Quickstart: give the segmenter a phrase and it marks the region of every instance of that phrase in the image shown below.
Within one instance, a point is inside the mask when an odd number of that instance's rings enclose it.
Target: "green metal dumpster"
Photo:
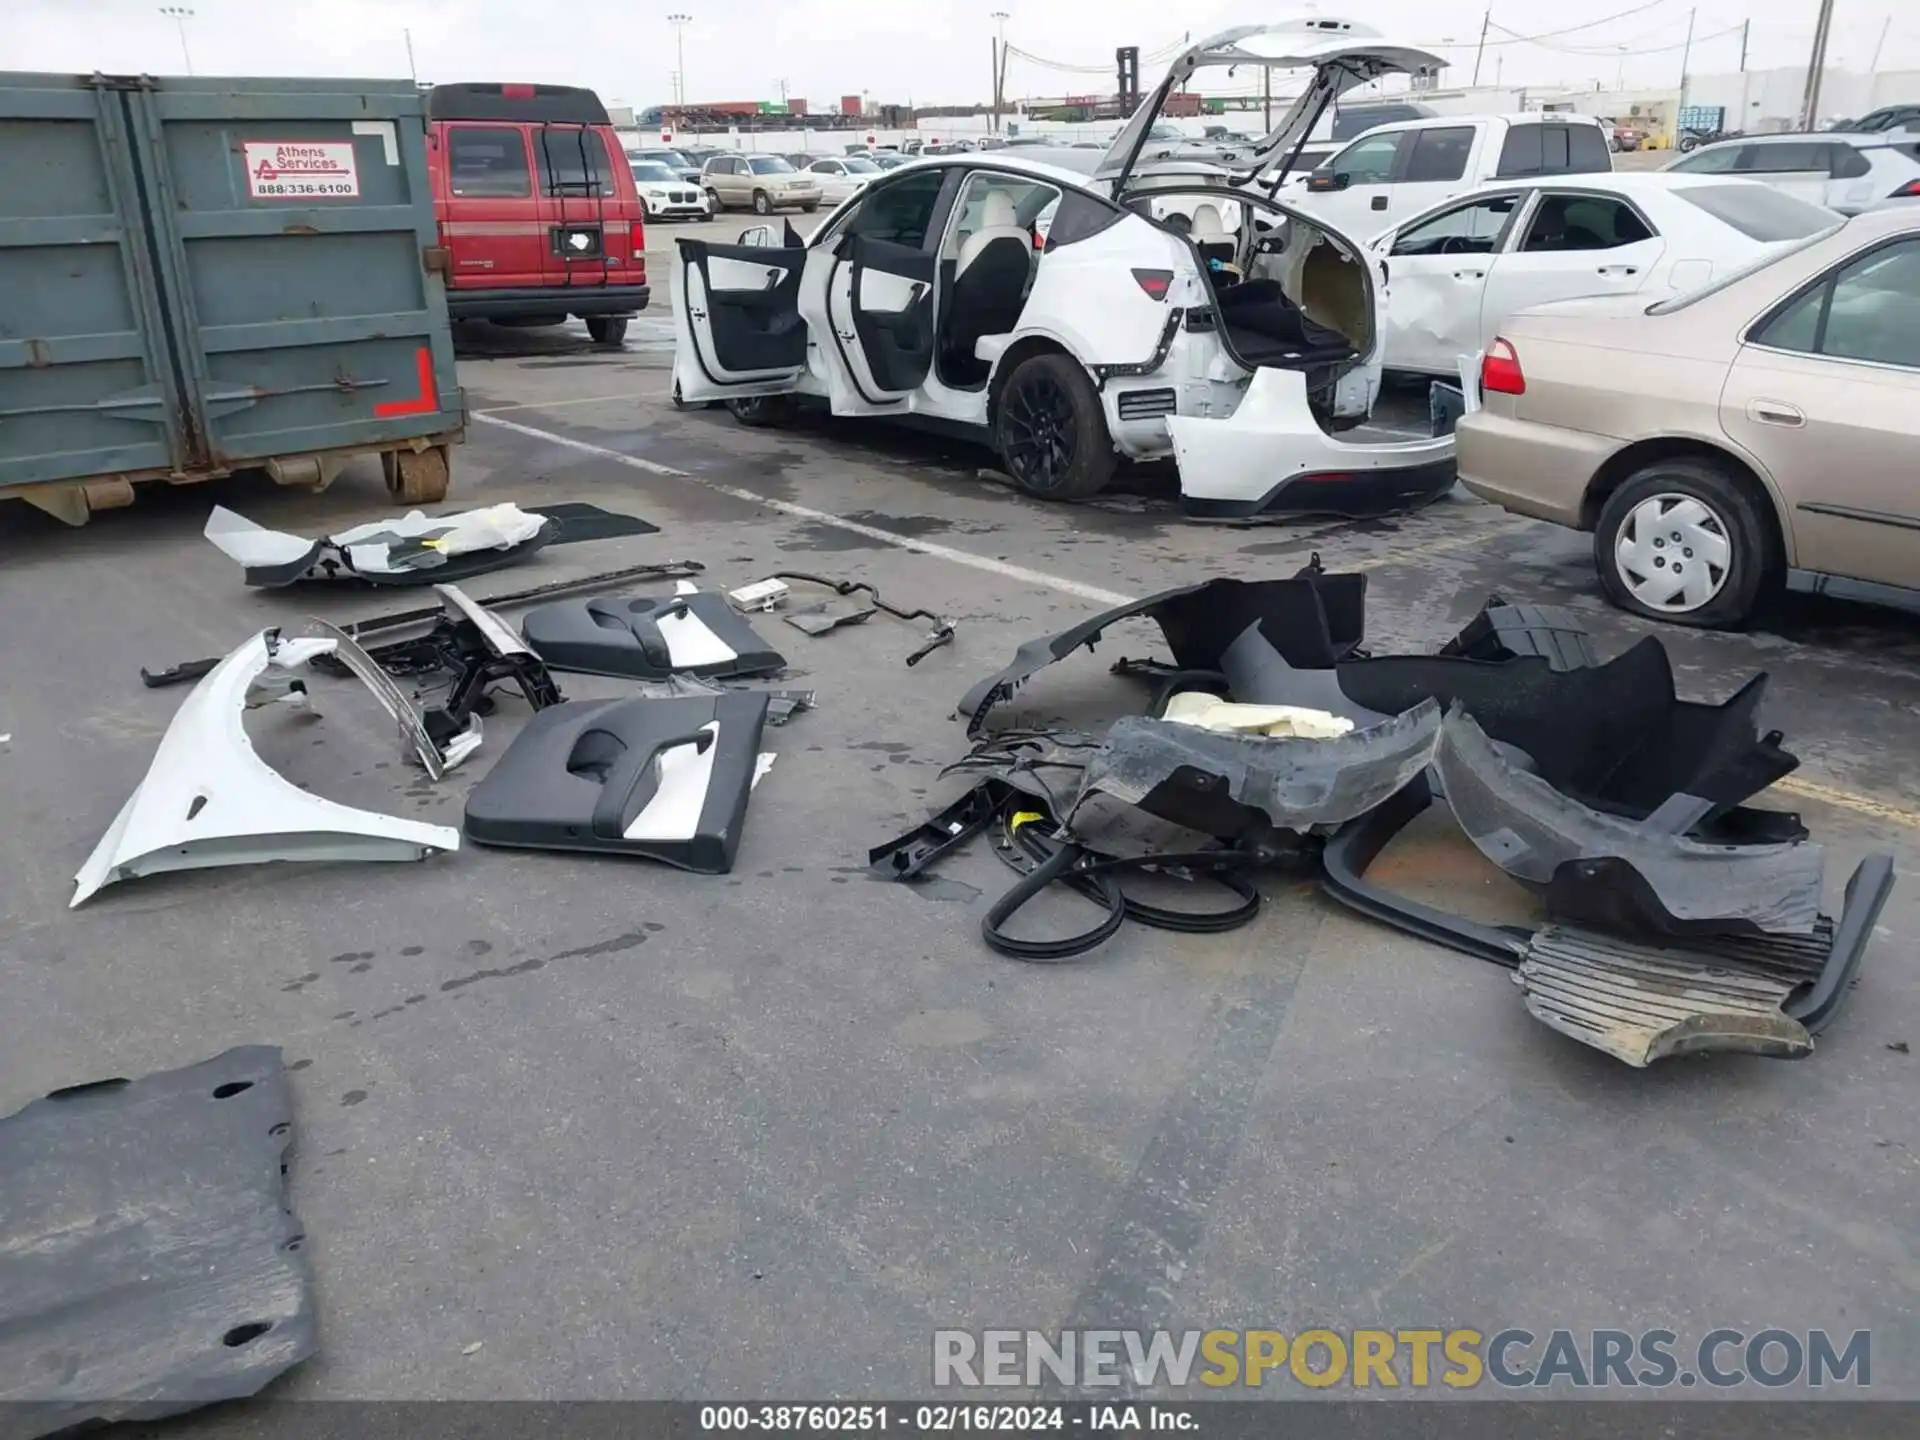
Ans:
[[[444,291],[447,252],[440,246],[427,165],[422,94],[407,81],[106,77],[0,72],[0,496],[21,497],[76,525],[94,508],[131,502],[135,482],[187,483],[258,468],[280,483],[322,489],[352,455],[377,453],[395,499],[410,505],[443,499],[450,479],[448,446],[463,438],[464,416]]]

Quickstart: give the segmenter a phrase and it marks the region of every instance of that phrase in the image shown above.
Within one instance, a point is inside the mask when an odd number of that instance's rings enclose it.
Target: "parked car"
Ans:
[[[1920,193],[1920,138],[1895,131],[1872,134],[1846,132],[1742,137],[1709,144],[1671,162],[1662,169],[1683,174],[1736,176],[1756,180],[1847,215],[1860,213],[1883,199]]]
[[[673,168],[661,162],[636,159],[629,156],[629,164],[644,220],[705,219],[710,214],[705,196],[696,183],[684,180]]]
[[[757,226],[733,246],[683,239],[676,248],[674,393],[681,403],[725,401],[744,424],[778,423],[801,395],[822,398],[837,415],[906,416],[970,429],[995,445],[1006,473],[1029,495],[1072,500],[1099,492],[1122,456],[1176,458],[1184,506],[1193,514],[1243,517],[1272,509],[1401,508],[1452,486],[1452,439],[1352,444],[1329,432],[1363,422],[1379,389],[1382,351],[1376,306],[1385,278],[1360,241],[1252,184],[1235,187],[1219,172],[1187,177],[1141,163],[1149,131],[1170,95],[1201,69],[1251,68],[1250,53],[1274,68],[1312,68],[1312,83],[1250,159],[1250,175],[1297,141],[1332,97],[1373,78],[1438,65],[1432,53],[1386,42],[1363,26],[1302,21],[1230,30],[1189,48],[1086,175],[1018,149],[924,160],[873,180],[800,244],[786,227]],[[1192,235],[1139,212],[1176,197],[1186,201]],[[1046,247],[1035,250],[1033,223],[1055,206]],[[1220,212],[1231,204],[1240,224],[1227,233]]]
[[[817,179],[802,174],[782,156],[723,154],[710,159],[703,170],[701,183],[711,209],[715,215],[729,208],[751,207],[757,214],[768,215],[781,207],[797,207],[811,214],[818,209],[823,196]]]
[[[1909,131],[1920,131],[1920,104],[1906,103],[1876,109],[1857,120],[1838,122],[1833,128],[1865,133],[1879,133]]]
[[[1356,138],[1379,127],[1435,117],[1436,113],[1430,106],[1416,103],[1394,102],[1376,102],[1337,107],[1333,111],[1331,122],[1323,127],[1326,139],[1337,143]]]
[[[1371,130],[1310,172],[1289,178],[1289,199],[1349,232],[1371,233],[1397,219],[1496,180],[1516,180],[1555,175],[1605,173],[1613,168],[1607,128],[1596,117],[1537,112],[1505,116],[1453,116],[1400,122]]]
[[[631,316],[647,308],[650,292],[645,268],[644,211],[605,106],[591,90],[549,85],[477,84],[438,85],[427,91],[428,156],[442,243],[450,255],[446,297],[454,320],[485,319],[512,325],[561,324],[571,315],[584,319],[595,342],[620,344]]]
[[[698,186],[702,167],[700,162],[694,159],[691,153],[671,148],[642,146],[627,149],[626,153],[630,161],[645,161],[663,164],[673,172],[676,178]]]
[[[878,150],[862,157],[883,171],[888,171],[906,164],[915,157],[891,151]]]
[[[1644,134],[1636,127],[1629,124],[1614,122],[1610,130],[1610,147],[1616,152],[1631,152],[1639,150],[1645,138]]]
[[[1700,626],[1736,626],[1780,585],[1920,610],[1920,489],[1914,484],[1914,415],[1920,412],[1920,212],[1899,210],[1857,217],[1706,287],[1647,306],[1639,296],[1584,300],[1537,308],[1510,318],[1487,351],[1480,378],[1480,406],[1459,421],[1460,478],[1471,491],[1510,510],[1593,532],[1596,567],[1609,600],[1641,615]]]
[[[1387,369],[1453,377],[1461,357],[1478,353],[1508,315],[1534,304],[1591,295],[1648,294],[1697,288],[1719,275],[1832,227],[1839,218],[1833,211],[1759,184],[1727,177],[1618,172],[1488,186],[1431,208],[1371,242],[1387,260],[1390,284],[1384,324]]]
[[[820,187],[823,201],[829,204],[839,204],[857,192],[875,177],[885,173],[882,167],[862,156],[816,159],[806,167],[806,173],[815,177]]]

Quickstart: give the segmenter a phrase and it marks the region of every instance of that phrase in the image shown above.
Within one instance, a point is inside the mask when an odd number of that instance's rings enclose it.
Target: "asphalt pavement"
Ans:
[[[1140,469],[1092,505],[1048,507],[1008,491],[973,444],[819,417],[773,432],[667,402],[669,343],[657,311],[611,354],[576,330],[474,332],[461,372],[474,422],[455,460],[456,503],[589,501],[654,522],[659,534],[566,547],[467,586],[475,596],[661,558],[698,558],[713,589],[793,568],[858,579],[954,618],[958,640],[908,670],[921,628],[884,618],[812,639],[768,616],[756,622],[819,705],[766,736],[778,760],[754,794],[734,872],[701,878],[625,861],[471,848],[416,864],[241,867],[122,882],[70,913],[71,877],[141,777],[183,694],[142,689],[139,668],[231,650],[258,627],[377,614],[413,597],[253,590],[199,532],[215,501],[271,527],[310,535],[390,514],[376,468],[359,462],[320,496],[247,479],[151,492],[72,531],[21,504],[0,511],[0,978],[0,1113],[60,1086],[190,1064],[239,1043],[284,1046],[297,1102],[291,1191],[318,1280],[321,1350],[271,1392],[293,1398],[848,1397],[926,1393],[936,1328],[1528,1328],[1872,1330],[1874,1395],[1920,1397],[1920,1106],[1919,889],[1904,878],[1883,915],[1851,1004],[1799,1064],[1722,1055],[1632,1070],[1530,1019],[1508,973],[1378,927],[1279,875],[1254,926],[1217,937],[1128,928],[1081,964],[1026,967],[988,952],[978,926],[1010,875],[979,842],[917,889],[869,880],[865,855],[963,788],[939,771],[966,748],[953,703],[1019,645],[1126,597],[1215,576],[1287,576],[1309,558],[1369,576],[1368,639],[1377,648],[1435,646],[1495,593],[1574,608],[1608,654],[1657,632],[1688,696],[1722,699],[1758,669],[1772,675],[1765,716],[1803,763],[1768,801],[1800,811],[1827,850],[1829,902],[1860,855],[1888,849],[1911,877],[1920,841],[1920,629],[1910,618],[1798,601],[1741,636],[1644,627],[1602,603],[1582,538],[1458,496],[1401,519],[1233,527],[1184,522],[1169,473]],[[504,699],[474,760],[436,786],[402,760],[389,722],[355,681],[316,681],[316,719],[269,707],[248,725],[262,756],[292,780],[348,804],[449,824],[526,714]],[[1152,630],[1129,623],[1024,688],[1017,712],[1085,721],[1137,709],[1145,696],[1109,662],[1158,650]],[[1383,857],[1380,878],[1455,908],[1525,917],[1529,902],[1461,841],[1423,830]],[[215,1434],[250,1424],[246,1405],[189,1426]],[[561,678],[570,697],[620,693],[617,682]],[[1066,899],[1035,914],[1034,926],[1082,922]]]

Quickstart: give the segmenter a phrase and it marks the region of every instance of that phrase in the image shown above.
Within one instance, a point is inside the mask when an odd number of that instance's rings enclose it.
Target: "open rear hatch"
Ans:
[[[1313,17],[1272,25],[1242,26],[1223,31],[1189,47],[1174,59],[1160,85],[1143,101],[1114,140],[1095,172],[1095,179],[1109,182],[1116,197],[1126,190],[1139,163],[1150,132],[1172,94],[1183,92],[1198,71],[1209,68],[1269,70],[1313,69],[1314,78],[1269,135],[1257,143],[1248,156],[1248,179],[1263,172],[1276,158],[1289,157],[1302,145],[1329,105],[1348,90],[1390,74],[1437,70],[1444,63],[1440,57],[1419,48],[1386,43],[1380,32],[1348,20]]]

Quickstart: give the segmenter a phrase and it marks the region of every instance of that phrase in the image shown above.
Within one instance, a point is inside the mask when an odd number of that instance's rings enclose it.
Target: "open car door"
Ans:
[[[846,235],[837,243],[824,297],[830,334],[823,343],[823,358],[835,377],[830,393],[833,411],[842,414],[883,413],[900,409],[928,378],[934,356],[936,255],[925,248],[879,240],[863,235]]]
[[[808,335],[797,304],[807,251],[803,246],[720,245],[698,240],[679,239],[673,301],[676,336],[674,384],[677,397],[688,403],[792,392],[806,366]]]
[[[1446,62],[1430,52],[1413,47],[1386,43],[1379,32],[1350,21],[1330,18],[1308,18],[1276,25],[1235,27],[1198,42],[1176,57],[1160,85],[1142,101],[1102,158],[1094,177],[1110,184],[1115,197],[1125,190],[1170,94],[1185,91],[1196,72],[1205,68],[1246,69],[1254,74],[1236,74],[1236,84],[1244,84],[1261,70],[1313,68],[1314,78],[1272,132],[1256,144],[1246,159],[1250,174],[1257,175],[1277,160],[1285,160],[1307,137],[1331,103],[1347,90],[1389,74],[1437,71]]]

